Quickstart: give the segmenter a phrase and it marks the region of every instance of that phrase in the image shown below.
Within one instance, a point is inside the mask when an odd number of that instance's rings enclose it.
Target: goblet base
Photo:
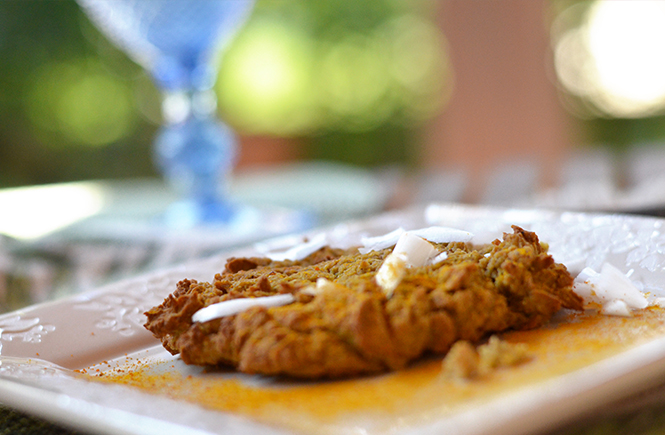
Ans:
[[[222,232],[232,233],[236,236],[246,234],[256,234],[266,232],[278,234],[310,228],[314,225],[316,219],[313,214],[305,211],[285,210],[273,208],[264,208],[234,203],[212,203],[202,204],[192,201],[182,200],[169,205],[161,217],[162,223],[166,228],[175,230],[180,229],[191,229],[218,230]]]
[[[180,200],[167,207],[163,217],[164,222],[167,226],[177,228],[191,228],[198,225],[207,224],[219,225],[222,224],[231,224],[241,216],[243,211],[241,206],[229,203],[213,201],[202,203],[198,201],[188,200]]]

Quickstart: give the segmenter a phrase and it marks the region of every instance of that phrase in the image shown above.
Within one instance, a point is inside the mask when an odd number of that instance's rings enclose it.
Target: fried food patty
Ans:
[[[373,278],[392,248],[359,255],[358,249],[343,250],[326,247],[299,261],[272,261],[266,258],[230,258],[224,271],[216,275],[211,283],[185,279],[178,283],[175,292],[167,297],[162,304],[147,311],[147,327],[172,354],[180,354],[184,363],[208,366],[229,365],[243,372],[306,378],[339,377],[399,370],[426,353],[444,354],[457,340],[478,341],[489,334],[506,330],[536,328],[548,322],[552,315],[562,308],[582,310],[582,299],[572,291],[573,279],[564,265],[556,263],[534,233],[513,226],[513,234],[504,233],[503,240],[480,246],[463,243],[433,244],[438,250],[447,252],[448,257],[440,263],[407,269],[404,277],[389,298]],[[192,321],[192,315],[201,308],[225,300],[275,295],[288,292],[296,298],[294,303],[279,307],[253,307],[241,313],[201,323]],[[314,295],[308,291],[319,277],[335,283]]]

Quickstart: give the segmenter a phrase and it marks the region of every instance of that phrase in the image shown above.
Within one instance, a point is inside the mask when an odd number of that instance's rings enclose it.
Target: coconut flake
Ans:
[[[429,241],[433,243],[469,242],[474,237],[472,233],[466,231],[445,227],[434,226],[411,231],[409,232]]]
[[[424,266],[434,259],[438,261],[443,261],[447,256],[446,252],[441,253],[428,241],[416,235],[409,231],[402,233],[397,242],[393,250],[385,259],[383,263],[377,272],[375,279],[386,295],[390,297],[405,275],[407,268]]]
[[[403,234],[407,232],[422,238],[430,242],[435,243],[468,242],[473,237],[472,233],[465,231],[451,228],[435,226],[406,231],[401,227],[389,233],[380,236],[372,237],[364,237],[360,240],[363,246],[358,251],[363,254],[388,248],[395,245]]]
[[[628,277],[615,267],[608,263],[604,263],[599,272],[587,267],[582,270],[575,279],[574,286],[574,291],[579,295],[588,303],[597,303],[601,305],[603,314],[624,316],[630,314],[632,309],[639,309],[646,308],[649,304],[645,295],[632,283]]]
[[[197,311],[192,317],[192,322],[205,322],[222,317],[234,315],[245,311],[256,306],[261,306],[266,308],[286,305],[293,303],[296,299],[290,294],[281,294],[271,296],[251,298],[241,298],[223,301],[215,304],[210,305]]]
[[[589,267],[586,267],[580,272],[574,280],[574,284],[573,287],[574,291],[588,303],[595,303],[602,304],[603,300],[596,295],[596,289],[599,273]]]
[[[632,316],[632,312],[631,308],[627,305],[625,301],[618,299],[616,299],[603,304],[601,312],[606,315],[628,317]]]
[[[395,253],[393,252],[387,256],[375,276],[376,281],[388,298],[391,297],[395,289],[399,284],[405,275],[407,267],[407,255],[403,253]]]
[[[403,254],[406,256],[406,263],[407,267],[417,267],[425,265],[429,259],[437,255],[438,251],[426,240],[418,236],[411,232],[406,232],[401,235],[394,248],[392,253]]]
[[[339,285],[325,278],[321,277],[317,279],[317,280],[315,285],[310,285],[300,289],[300,292],[306,294],[310,295],[315,296],[321,293],[329,290],[333,290],[339,287]]]
[[[363,255],[372,251],[377,251],[385,249],[395,245],[405,230],[401,227],[393,231],[383,235],[374,237],[362,237],[361,240],[363,247],[359,248],[359,252]]]
[[[435,265],[447,259],[448,257],[448,253],[444,251],[434,257],[430,259],[427,263],[429,265]]]
[[[607,292],[609,297],[613,296],[626,302],[629,307],[640,309],[648,307],[648,302],[644,294],[632,283],[628,277],[615,267],[608,263],[604,263],[601,268],[600,277],[600,286],[607,288]]]
[[[296,245],[285,251],[279,252],[267,253],[266,256],[274,261],[287,261],[285,260],[297,261],[303,259],[327,245],[327,236],[323,233],[319,233],[306,242]]]

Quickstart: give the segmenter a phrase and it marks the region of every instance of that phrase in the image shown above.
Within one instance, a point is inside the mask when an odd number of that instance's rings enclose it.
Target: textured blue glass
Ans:
[[[214,210],[220,214],[219,219],[223,220],[231,217],[231,206],[220,201],[224,193],[219,191],[224,185],[224,178],[231,170],[235,155],[235,138],[231,130],[223,124],[209,117],[201,118],[193,116],[183,122],[162,127],[155,142],[155,154],[156,162],[167,180],[181,196],[192,201],[192,205],[201,208],[197,213],[209,220],[216,220],[214,215],[209,214]]]
[[[202,88],[211,86],[214,80],[214,70],[209,63],[219,45],[224,44],[246,17],[253,2],[246,0],[79,0],[85,11],[104,33],[135,60],[149,70],[160,85],[168,89]]]
[[[233,217],[233,208],[226,198],[225,181],[233,165],[236,143],[233,133],[215,117],[214,104],[205,111],[197,110],[194,98],[213,86],[216,76],[216,60],[214,56],[248,15],[252,5],[251,0],[78,0],[91,19],[111,40],[151,73],[156,82],[166,93],[184,95],[182,103],[185,115],[162,127],[155,142],[155,160],[166,179],[183,198],[175,207],[169,219],[173,222],[181,217],[181,224],[195,224],[203,222],[229,222]]]

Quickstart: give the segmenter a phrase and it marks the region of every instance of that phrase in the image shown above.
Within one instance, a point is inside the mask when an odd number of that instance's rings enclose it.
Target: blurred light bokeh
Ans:
[[[39,186],[31,186],[3,189],[0,193],[0,201],[7,210],[20,210],[20,213],[0,213],[0,233],[19,239],[35,239],[51,233],[67,226],[73,223],[94,215],[103,209],[104,202],[101,188],[90,181],[82,183],[64,183],[55,185]],[[48,210],[48,219],[43,219],[45,210]],[[67,207],[62,206],[67,203]]]
[[[81,58],[67,61],[47,63],[32,73],[28,81],[28,90],[25,100],[25,107],[28,118],[36,128],[45,133],[51,132],[62,136],[63,142],[44,141],[46,145],[55,146],[79,145],[84,146],[104,146],[122,139],[133,133],[135,122],[131,89],[123,82],[106,73],[98,60]]]
[[[371,130],[389,122],[410,126],[417,125],[430,118],[440,108],[451,85],[444,37],[435,23],[411,3],[400,6],[398,2],[377,2],[372,5],[355,5],[351,11],[350,2],[296,2],[282,3],[282,7],[258,7],[252,19],[223,58],[217,89],[222,113],[241,131],[262,134],[300,135],[331,130],[354,132]],[[346,20],[349,13],[357,14],[354,21]]]
[[[554,24],[553,41],[555,48],[555,63],[557,76],[568,91],[582,98],[591,105],[585,106],[589,112],[604,116],[632,118],[648,116],[665,111],[665,58],[662,54],[665,50],[665,2],[636,0],[632,1],[599,1],[575,4],[561,12]]]
[[[561,88],[562,103],[579,121],[582,133],[581,141],[621,150],[634,146],[663,142],[665,138],[665,58],[662,53],[665,49],[665,3],[657,1],[579,1],[559,0],[551,3],[554,14],[552,26],[552,40],[553,62],[556,78]]]

